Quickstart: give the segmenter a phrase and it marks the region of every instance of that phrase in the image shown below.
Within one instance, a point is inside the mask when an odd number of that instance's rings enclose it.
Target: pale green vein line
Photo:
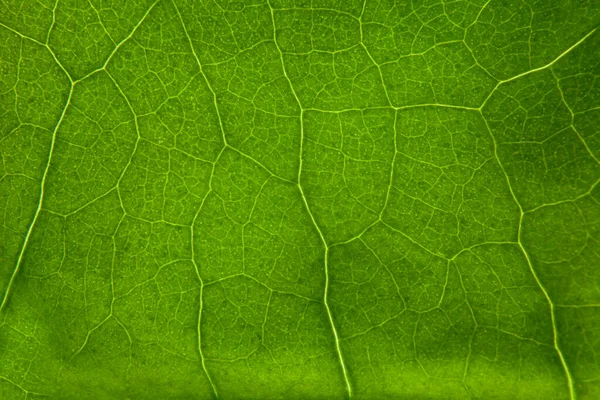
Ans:
[[[349,398],[352,398],[352,389],[346,365],[342,354],[339,336],[336,328],[328,301],[330,277],[329,270],[329,247],[321,230],[311,210],[306,196],[302,187],[301,180],[303,161],[303,144],[305,139],[304,130],[304,109],[288,75],[286,70],[282,52],[277,40],[277,31],[275,21],[275,14],[272,5],[268,2],[271,15],[273,34],[273,40],[279,53],[280,60],[283,73],[290,87],[290,89],[297,102],[300,109],[300,137],[299,164],[297,186],[303,202],[309,216],[321,240],[324,247],[324,262],[325,284],[323,298],[324,305],[331,328],[335,343],[335,347],[339,362],[343,373],[344,381]]]
[[[19,45],[19,57],[17,63],[17,73],[15,82],[13,88],[15,95],[14,110],[16,115],[19,122],[19,126],[9,133],[9,135],[17,129],[23,124],[19,111],[19,96],[18,85],[20,80],[21,74],[21,66],[23,58],[23,39],[21,38]],[[5,137],[0,139],[0,143]]]
[[[194,244],[195,240],[195,234],[194,227],[208,197],[213,192],[212,183],[217,163],[224,151],[225,147],[223,147],[212,166],[211,173],[209,180],[209,189],[203,198],[190,226],[191,258],[198,278],[200,283],[199,298],[199,305],[197,327],[197,343],[200,360],[202,368],[209,382],[215,398],[219,398],[217,387],[213,381],[206,365],[206,359],[202,347],[202,341],[201,324],[204,308],[204,290],[207,285],[205,283],[201,275],[199,266],[196,261],[196,257]]]
[[[469,299],[468,292],[464,283],[463,277],[457,265],[453,264],[459,279],[460,284],[465,297],[465,302],[470,312],[471,318],[473,322],[473,328],[471,334],[469,335],[468,350],[465,360],[462,377],[462,382],[468,390],[467,377],[468,373],[472,354],[473,340],[474,337],[478,328],[478,323],[473,308]]]
[[[48,50],[59,67],[65,74],[72,85],[74,82],[71,76],[66,69],[58,59],[56,55],[52,49],[47,44],[43,43],[16,30],[0,22],[0,26],[21,37],[21,38],[29,40],[47,49]]]
[[[370,229],[378,223],[383,221],[383,215],[388,206],[389,200],[393,185],[394,179],[394,170],[395,168],[397,155],[399,154],[398,150],[397,139],[398,134],[397,131],[397,124],[398,112],[395,112],[394,114],[393,131],[394,141],[394,153],[392,157],[390,170],[389,179],[383,206],[378,214],[378,218],[365,227],[363,230],[353,237],[349,239],[331,244],[330,247],[346,244],[358,239],[361,239],[364,234]]]
[[[518,243],[517,242],[507,241],[485,241],[487,242],[477,243],[475,244],[464,248],[451,257],[446,260],[450,261],[454,261],[460,256],[464,253],[469,252],[477,248],[487,246],[491,246],[498,245],[496,246],[509,245],[517,245]]]
[[[0,313],[6,305],[10,295],[11,290],[14,284],[15,279],[22,265],[25,252],[28,246],[31,235],[40,215],[43,205],[46,181],[52,160],[56,141],[57,133],[60,127],[71,101],[74,88],[74,84],[71,84],[66,102],[52,134],[50,148],[46,164],[40,184],[40,193],[37,207],[32,220],[29,226],[14,269],[5,292],[2,302],[0,305]]]
[[[10,384],[24,392],[26,395],[26,399],[31,393],[31,395],[40,396],[47,396],[46,394],[35,392],[30,391],[6,377],[0,375],[0,380],[4,381]]]
[[[502,84],[510,82],[533,73],[541,71],[551,67],[561,59],[571,52],[588,38],[594,34],[598,29],[600,27],[596,27],[578,41],[571,46],[560,54],[554,59],[550,62],[540,67],[529,70],[504,80],[500,80],[490,92],[479,107],[475,109],[482,110],[486,104],[493,94]]]
[[[374,64],[377,69],[381,83],[383,89],[388,103],[391,107],[393,104],[388,89],[385,83],[384,77],[381,69],[381,65],[377,63],[368,48],[364,42],[364,27],[363,18],[366,6],[366,0],[364,0],[360,16],[358,19],[359,23],[360,31],[360,45],[362,46],[371,62]]]
[[[342,370],[349,398],[352,398],[352,389],[341,349],[339,336],[335,325],[330,307],[328,302],[329,286],[330,278],[328,261],[329,259],[329,248],[323,234],[316,221],[311,211],[301,185],[298,182],[298,187],[305,207],[314,226],[319,235],[324,247],[325,253],[324,257],[325,283],[323,300],[334,338],[336,350]]]
[[[173,4],[190,47],[191,52],[196,62],[200,72],[208,88],[212,95],[214,108],[218,118],[221,133],[224,146],[213,164],[209,181],[209,189],[204,197],[196,214],[195,215],[190,228],[191,234],[190,238],[191,242],[191,257],[200,283],[199,298],[199,308],[197,328],[198,344],[198,348],[201,364],[204,372],[208,380],[215,397],[219,398],[218,390],[206,366],[206,360],[202,348],[201,322],[204,308],[204,302],[203,298],[205,285],[201,275],[199,266],[197,265],[194,247],[195,236],[194,231],[194,226],[208,196],[212,191],[212,182],[214,175],[216,164],[224,150],[228,145],[222,120],[217,101],[216,93],[213,89],[203,69],[202,65],[193,45],[192,39],[189,34],[185,23],[177,4],[173,0]]]
[[[46,38],[45,45],[48,46],[49,40],[56,21],[56,11],[58,6],[59,0],[56,0],[54,6],[52,10],[52,21],[47,33]]]
[[[392,157],[390,170],[389,179],[383,206],[380,211],[378,220],[381,220],[384,213],[389,203],[389,200],[393,185],[394,179],[394,170],[396,165],[396,161],[398,153],[398,149],[397,138],[398,134],[397,129],[398,116],[398,112],[394,113],[393,129],[393,133],[394,153]]]
[[[118,196],[120,203],[121,208],[125,214],[127,212],[123,202],[120,187],[121,182],[126,172],[132,164],[133,158],[136,153],[141,139],[141,135],[139,125],[138,118],[132,105],[128,98],[125,94],[116,80],[108,71],[105,71],[107,76],[109,77],[125,101],[129,109],[133,116],[136,133],[136,140],[132,151],[129,159],[122,172],[117,180],[116,187]]]
[[[77,83],[83,81],[93,75],[101,71],[105,70],[112,59],[117,52],[126,42],[130,40],[141,25],[146,19],[152,10],[160,0],[156,0],[148,9],[142,17],[137,23],[129,34],[118,43],[113,50],[109,55],[101,67],[94,70],[82,77],[74,82]],[[102,21],[100,21],[103,27]],[[99,20],[101,18],[98,16]]]
[[[123,98],[132,114],[133,115],[137,136],[134,148],[128,161],[117,180],[116,186],[107,193],[105,195],[116,189],[120,204],[123,214],[115,230],[115,235],[119,228],[124,218],[127,214],[120,191],[120,184],[131,164],[134,156],[136,154],[141,137],[140,130],[138,122],[138,118],[129,100],[114,77],[107,71],[105,71],[106,74],[113,83]],[[113,261],[111,264],[111,287],[112,299],[109,314],[99,323],[96,326],[89,330],[82,344],[73,354],[70,359],[71,360],[81,353],[86,346],[92,334],[111,318],[113,317],[113,309],[116,298],[114,294],[114,254],[113,256]],[[115,247],[114,238],[113,236],[113,252]],[[73,82],[72,86],[76,86],[76,82]],[[88,205],[87,203],[84,207]]]
[[[550,309],[551,320],[553,331],[553,342],[554,348],[557,353],[566,376],[571,400],[576,400],[576,391],[575,391],[573,378],[562,351],[558,342],[558,333],[555,314],[555,308],[554,304],[551,300],[545,287],[541,282],[535,270],[528,254],[522,243],[521,237],[522,227],[522,221],[523,213],[521,208],[520,211],[520,215],[518,231],[518,241],[520,249],[525,257],[530,270],[536,282],[542,291],[549,305]]]
[[[385,269],[393,283],[396,289],[398,296],[401,300],[403,305],[403,312],[408,309],[408,307],[404,298],[401,293],[400,286],[397,281],[394,275],[386,263],[382,260],[374,249],[365,241],[361,238],[357,239],[369,250],[381,266]]]
[[[46,47],[46,44],[43,43],[36,39],[26,35],[18,31],[13,28],[8,26],[1,22],[0,23],[0,27],[1,27],[23,38],[33,42],[41,46]]]
[[[539,210],[543,208],[549,207],[576,202],[587,196],[590,196],[595,187],[600,183],[600,178],[585,192],[573,198],[567,199],[549,203],[545,203],[530,209],[524,211],[524,214],[531,213]]]
[[[269,1],[268,5],[270,8],[272,24],[273,34],[273,41],[278,51],[283,74],[290,87],[292,93],[301,111],[301,133],[303,138],[303,118],[302,120],[304,110],[301,102],[296,92],[293,87],[291,80],[287,72],[283,58],[283,53],[278,43],[277,39],[274,10]],[[300,157],[300,163],[303,161]],[[302,172],[300,168],[299,173]]]
[[[560,83],[560,79],[555,72],[551,68],[551,72],[556,81],[557,88],[559,92],[562,102],[568,110],[570,114],[571,120],[570,126],[573,130],[580,141],[583,145],[590,156],[596,163],[600,165],[600,161],[589,147],[586,141],[581,135],[577,129],[575,125],[575,114],[574,112],[566,100],[564,92]]]
[[[141,25],[146,19],[158,2],[158,0],[151,5],[129,34],[119,42],[111,53],[107,58],[103,65],[102,69],[106,68],[110,61],[117,52],[125,43],[131,39]]]
[[[83,342],[79,348],[75,351],[69,359],[70,361],[72,360],[82,352],[87,345],[92,334],[106,323],[112,316],[112,314],[109,314],[100,322],[87,332],[86,336]]]
[[[576,309],[591,308],[600,308],[600,304],[582,304],[578,305],[574,304],[557,304],[554,306],[561,308],[572,308]]]
[[[115,186],[104,193],[88,201],[79,207],[67,213],[63,213],[52,210],[47,208],[45,211],[64,218],[68,217],[77,213],[88,207],[93,204],[99,200],[104,198],[106,197],[114,191],[117,190]]]
[[[248,159],[259,166],[262,169],[274,178],[286,183],[295,184],[294,182],[290,180],[278,175],[271,170],[258,160],[242,151],[230,145],[225,146],[229,148],[233,151],[237,153],[241,156]]]
[[[529,270],[549,305],[553,338],[553,345],[561,363],[563,369],[566,376],[570,397],[571,400],[576,400],[576,392],[574,386],[574,381],[571,373],[559,344],[558,332],[555,314],[555,307],[545,287],[540,280],[528,253],[523,245],[521,236],[522,232],[522,226],[523,218],[525,214],[522,207],[515,194],[509,177],[498,155],[496,140],[487,122],[482,113],[482,118],[491,137],[494,145],[494,155],[505,177],[511,195],[519,210],[519,219],[517,235],[517,243],[522,253],[526,260]],[[579,43],[584,39],[578,42]]]
[[[381,66],[377,63],[366,45],[365,46],[364,40],[363,23],[362,19],[364,12],[366,4],[366,0],[363,3],[361,14],[359,18],[360,36],[360,44],[365,51],[368,57],[375,67],[377,68],[382,87],[384,91],[387,101],[390,106],[393,105],[392,101],[386,86],[381,69]]]
[[[302,295],[294,292],[274,289],[258,279],[244,272],[242,272],[208,281],[204,283],[205,288],[211,286],[231,280],[237,278],[242,278],[250,280],[266,289],[270,292],[279,294],[284,295],[293,296],[300,299],[313,303],[320,303],[318,300],[308,297]]]
[[[470,53],[472,58],[477,66],[488,75],[491,79],[498,81],[499,79],[497,78],[481,64],[475,55],[472,49],[469,45],[467,41],[467,35],[471,27],[477,24],[483,12],[487,7],[492,0],[487,0],[485,4],[481,7],[476,17],[471,24],[464,29],[464,33],[461,42],[463,43]]]
[[[108,31],[103,21],[97,8],[96,8],[91,0],[88,0],[88,3],[95,13],[100,24],[106,34],[114,45],[118,45]],[[152,8],[152,6],[148,9],[148,13]],[[143,17],[142,20],[144,19]],[[135,32],[135,27],[134,30]]]
[[[386,110],[391,109],[399,111],[410,109],[431,107],[444,108],[464,110],[473,111],[479,111],[479,107],[472,107],[456,105],[439,103],[423,103],[421,104],[412,104],[400,106],[379,106],[360,108],[349,108],[334,110],[330,110],[315,108],[304,108],[304,111],[319,112],[324,113],[335,114],[339,114],[349,112],[362,112],[370,110]]]
[[[512,77],[504,80],[500,81],[500,83],[504,83],[509,82],[530,74],[546,69],[552,66],[561,59],[572,51],[582,43],[589,37],[595,33],[598,27],[596,27],[578,41],[571,46],[560,54],[554,59],[550,62],[540,67],[532,69]]]
[[[199,69],[200,73],[204,79],[205,83],[207,87],[211,93],[213,99],[213,103],[219,122],[220,130],[222,135],[222,139],[225,146],[229,146],[227,141],[220,111],[218,106],[216,93],[212,87],[205,72],[204,72],[202,64],[198,56],[194,47],[193,42],[189,34],[182,15],[174,0],[173,3],[174,6],[189,44],[191,52],[196,62]]]
[[[226,136],[222,118],[217,100],[217,96],[215,91],[210,83],[206,74],[204,71],[203,66],[197,54],[180,11],[175,2],[173,0],[173,3],[188,41],[192,53],[201,74],[212,96],[214,108],[218,118],[220,130],[225,147],[229,148],[246,158],[252,161],[267,172],[272,176],[287,183],[294,183],[276,174],[258,160],[228,143]]]
[[[417,108],[430,107],[434,107],[445,108],[465,110],[472,111],[478,111],[480,108],[471,107],[456,105],[449,104],[433,103],[425,103],[423,104],[418,104],[393,107],[396,110],[401,110]]]
[[[361,10],[361,13],[360,13],[358,18],[361,22],[362,24],[362,18],[364,14],[365,13],[367,0],[364,0],[363,3]],[[362,31],[361,29],[361,33],[362,35]]]
[[[279,7],[275,10],[282,11],[287,11],[310,12],[318,12],[320,11],[325,12],[329,12],[341,15],[344,15],[356,20],[358,20],[357,16],[349,12],[338,9],[333,8],[321,7],[315,7],[311,6],[310,8],[294,7]]]
[[[363,336],[371,332],[376,329],[382,328],[387,324],[398,319],[400,317],[408,310],[406,308],[400,312],[387,318],[381,322],[380,322],[365,329],[364,330],[342,338],[342,340],[347,341],[358,337]]]
[[[417,246],[431,255],[435,257],[444,258],[443,254],[435,252],[429,249],[421,244],[416,240],[409,236],[401,230],[391,225],[383,220],[379,220],[380,223],[393,231],[398,233],[408,240],[412,242],[413,244]],[[344,243],[339,243],[342,244]]]

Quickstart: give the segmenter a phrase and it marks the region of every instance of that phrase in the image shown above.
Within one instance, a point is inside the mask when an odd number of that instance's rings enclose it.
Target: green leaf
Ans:
[[[259,0],[237,1],[215,0],[0,0],[0,399],[406,399],[591,400],[600,398],[600,4],[594,0]]]

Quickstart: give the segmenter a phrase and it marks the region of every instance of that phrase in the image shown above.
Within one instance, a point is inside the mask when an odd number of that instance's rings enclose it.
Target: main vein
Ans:
[[[328,261],[329,257],[329,247],[321,230],[311,210],[301,182],[303,159],[304,127],[304,110],[297,94],[287,73],[283,57],[283,53],[279,46],[276,36],[275,14],[270,2],[268,4],[270,9],[273,28],[273,41],[279,53],[283,74],[289,85],[292,93],[295,98],[300,110],[300,134],[299,167],[297,181],[297,186],[308,214],[320,238],[324,248],[324,265],[325,281],[323,299],[324,305],[332,331],[335,343],[335,348],[340,365],[342,370],[347,393],[349,398],[352,398],[352,389],[347,368],[344,361],[339,338],[328,300],[330,278]]]
[[[16,277],[21,267],[26,249],[28,246],[33,230],[39,218],[43,205],[46,181],[52,160],[58,131],[60,127],[70,103],[74,88],[73,82],[71,80],[68,96],[65,104],[55,127],[52,133],[51,143],[49,153],[40,184],[40,193],[37,207],[32,220],[29,226],[14,269],[10,279],[0,306],[0,313],[4,309],[7,303]]]
[[[505,169],[498,156],[496,141],[486,119],[484,118],[482,113],[482,118],[492,139],[494,147],[494,155],[505,177],[511,195],[519,210],[519,221],[517,235],[517,243],[522,253],[526,260],[530,272],[544,296],[546,301],[549,305],[552,329],[553,341],[553,346],[559,358],[566,377],[571,400],[576,400],[576,392],[574,386],[574,381],[568,365],[559,344],[558,333],[555,314],[555,307],[545,287],[540,280],[528,253],[525,248],[522,241],[522,225],[524,214],[523,209],[512,187],[510,179]]]
[[[212,389],[214,395],[217,399],[219,397],[217,388],[211,377],[206,366],[206,360],[202,348],[201,321],[204,308],[204,281],[201,276],[200,269],[196,261],[194,249],[194,226],[207,198],[212,191],[212,180],[214,175],[216,164],[227,145],[224,129],[220,112],[218,106],[216,93],[211,86],[205,73],[199,58],[195,50],[190,36],[180,11],[174,0],[173,5],[177,13],[186,37],[189,43],[190,49],[196,62],[200,72],[208,88],[212,95],[214,107],[218,117],[220,129],[224,146],[213,164],[209,181],[209,190],[205,195],[190,227],[191,252],[192,262],[195,268],[200,284],[198,321],[197,325],[198,347],[201,365]]]

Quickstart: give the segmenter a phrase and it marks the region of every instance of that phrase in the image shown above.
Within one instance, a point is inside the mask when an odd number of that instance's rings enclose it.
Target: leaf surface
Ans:
[[[592,0],[355,1],[95,0],[0,1],[0,397],[8,399],[521,399],[592,400],[600,397],[600,3]]]

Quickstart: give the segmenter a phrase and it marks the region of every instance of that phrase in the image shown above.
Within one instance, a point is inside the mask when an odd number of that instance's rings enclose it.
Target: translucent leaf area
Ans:
[[[600,0],[0,0],[0,399],[146,400],[207,399],[600,400]]]

